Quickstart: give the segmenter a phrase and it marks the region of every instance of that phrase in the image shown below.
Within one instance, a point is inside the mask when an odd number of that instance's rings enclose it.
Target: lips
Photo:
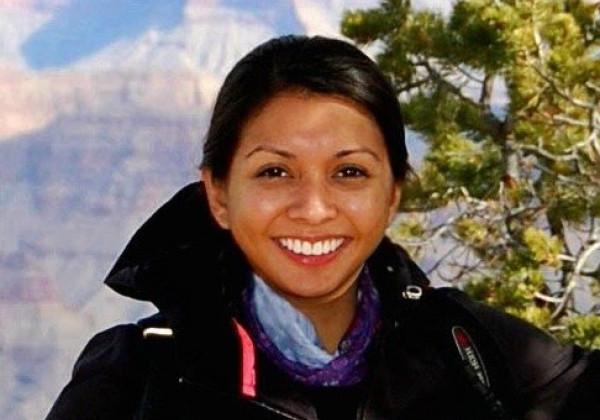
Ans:
[[[311,240],[289,237],[279,237],[275,241],[284,254],[297,263],[304,265],[308,265],[313,266],[326,264],[336,258],[344,247],[350,242],[350,238],[338,236],[339,237],[332,237],[319,240]]]

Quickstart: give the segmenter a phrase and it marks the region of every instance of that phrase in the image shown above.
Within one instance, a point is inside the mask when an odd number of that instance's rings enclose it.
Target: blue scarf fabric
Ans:
[[[329,354],[319,343],[316,332],[310,320],[269,287],[260,277],[254,274],[254,279],[245,290],[242,297],[243,313],[250,332],[258,348],[266,354],[271,361],[297,381],[309,386],[350,386],[361,382],[367,374],[366,350],[376,332],[380,319],[380,301],[366,265],[358,277],[358,307],[353,321],[334,354]]]

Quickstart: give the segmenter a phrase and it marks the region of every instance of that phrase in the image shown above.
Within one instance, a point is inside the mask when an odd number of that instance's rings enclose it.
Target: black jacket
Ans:
[[[122,295],[153,302],[160,313],[137,323],[113,327],[92,337],[74,366],[73,376],[50,411],[47,420],[86,419],[192,419],[215,418],[267,419],[304,419],[329,418],[457,420],[507,418],[535,420],[588,420],[600,418],[600,355],[573,347],[560,347],[549,336],[523,322],[473,301],[455,289],[430,289],[423,273],[401,248],[385,238],[367,262],[382,300],[383,322],[379,334],[369,350],[370,372],[364,383],[356,387],[312,389],[293,382],[259,352],[255,363],[257,393],[255,397],[242,396],[241,351],[240,340],[235,327],[239,296],[250,268],[227,232],[218,228],[211,219],[201,183],[186,186],[159,210],[138,230],[105,280],[108,285]],[[468,353],[458,351],[456,328],[467,332],[474,346]],[[168,327],[173,336],[145,335],[149,327]],[[422,297],[408,292],[423,290]],[[481,377],[485,376],[489,386],[483,385]]]

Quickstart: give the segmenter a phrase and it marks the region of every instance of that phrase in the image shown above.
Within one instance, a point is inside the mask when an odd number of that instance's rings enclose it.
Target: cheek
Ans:
[[[351,218],[357,226],[364,230],[375,229],[377,230],[386,229],[390,212],[390,208],[392,197],[388,189],[382,188],[377,188],[372,190],[367,194],[354,195],[350,194],[341,201],[346,212]]]
[[[240,188],[233,188],[231,196],[236,198],[230,202],[230,218],[232,231],[241,235],[246,235],[252,232],[254,234],[265,229],[281,212],[284,205],[284,201],[280,194],[274,194],[257,189],[249,188],[246,184],[246,189],[240,182]]]
[[[365,236],[380,236],[387,227],[389,213],[387,209],[382,206],[375,203],[364,203],[349,203],[346,209],[355,227],[359,231]]]

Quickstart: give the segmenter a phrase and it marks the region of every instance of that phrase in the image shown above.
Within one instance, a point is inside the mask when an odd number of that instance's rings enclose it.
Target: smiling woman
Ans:
[[[350,101],[326,95],[285,91],[270,99],[242,128],[239,143],[226,180],[214,180],[209,168],[203,171],[210,207],[220,226],[231,231],[236,242],[247,258],[255,273],[264,279],[273,289],[310,318],[323,345],[333,353],[352,320],[356,303],[356,280],[366,260],[377,247],[399,203],[401,185],[394,180],[382,135],[375,121],[366,110]]]
[[[58,399],[47,419],[198,419],[212,417],[242,419],[517,419],[596,419],[600,403],[594,394],[600,386],[600,355],[574,347],[563,347],[528,324],[475,302],[455,289],[432,289],[423,273],[400,246],[392,243],[384,234],[399,205],[403,180],[409,171],[400,106],[391,86],[373,62],[355,47],[343,41],[317,37],[289,36],[268,41],[245,56],[228,75],[218,95],[204,147],[200,181],[182,189],[137,231],[105,281],[120,294],[153,302],[160,313],[135,324],[117,326],[94,336],[79,358],[72,379]]]

